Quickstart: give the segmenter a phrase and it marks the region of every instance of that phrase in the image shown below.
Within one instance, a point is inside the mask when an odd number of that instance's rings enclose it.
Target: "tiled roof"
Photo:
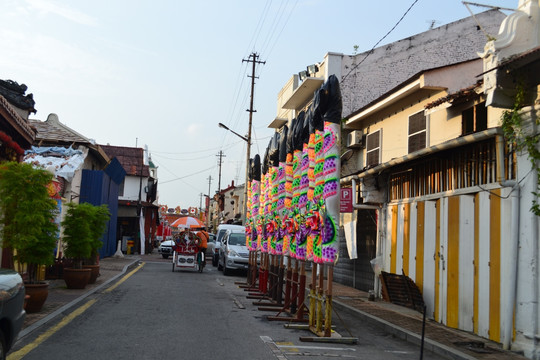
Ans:
[[[466,88],[460,90],[456,92],[440,98],[426,105],[425,108],[428,109],[433,108],[447,102],[454,104],[456,104],[469,101],[480,97],[482,93],[481,91],[481,87],[483,83],[483,80],[479,80],[476,84]]]
[[[60,122],[56,114],[49,114],[49,115],[46,121],[30,119],[29,123],[37,132],[35,138],[34,145],[39,146],[54,146],[71,147],[76,148],[80,145],[87,147],[96,157],[100,161],[106,164],[110,159],[94,141],[84,136]]]
[[[36,135],[34,131],[28,121],[24,119],[17,113],[6,99],[0,94],[0,106],[11,118],[14,122],[13,124],[17,131],[31,143],[34,139]]]
[[[116,157],[128,175],[133,176],[138,176],[149,177],[149,169],[148,165],[143,165],[144,155],[144,150],[141,148],[126,147],[118,146],[104,145],[100,145],[101,147],[110,158]]]
[[[37,130],[36,141],[38,144],[42,143],[43,145],[55,143],[64,144],[68,145],[73,143],[82,144],[92,144],[93,142],[89,139],[78,133],[60,122],[56,114],[50,114],[46,121],[30,119],[30,124]]]

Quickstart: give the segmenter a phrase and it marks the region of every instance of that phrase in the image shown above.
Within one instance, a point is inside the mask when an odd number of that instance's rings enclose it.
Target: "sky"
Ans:
[[[256,66],[251,154],[263,156],[274,130],[267,127],[277,114],[277,95],[292,75],[321,60],[328,51],[350,55],[367,51],[376,45],[381,46],[469,16],[487,10],[483,7],[469,5],[469,9],[459,0],[200,0],[196,1],[174,0],[0,0],[0,80],[12,80],[28,86],[27,93],[33,94],[37,111],[31,118],[45,121],[50,113],[57,114],[61,123],[99,144],[147,148],[152,161],[158,168],[159,204],[171,207],[204,206],[204,195],[218,191],[219,165],[218,153],[222,152],[220,188],[245,183],[246,141],[217,125],[221,122],[242,136],[248,135],[251,63],[245,62],[254,52],[264,63]],[[479,0],[473,2],[516,9],[518,0]]]

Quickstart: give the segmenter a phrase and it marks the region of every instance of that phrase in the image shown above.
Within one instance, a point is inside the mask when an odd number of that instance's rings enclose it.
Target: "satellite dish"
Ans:
[[[351,158],[353,154],[353,150],[349,149],[342,154],[341,153],[340,159],[341,163],[345,163],[346,162]]]

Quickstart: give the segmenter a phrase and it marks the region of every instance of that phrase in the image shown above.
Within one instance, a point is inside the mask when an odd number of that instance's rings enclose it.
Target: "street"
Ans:
[[[356,345],[302,342],[298,339],[302,336],[312,336],[311,331],[286,328],[283,322],[269,322],[264,315],[276,315],[271,313],[259,311],[246,296],[246,292],[234,282],[245,280],[245,273],[236,273],[231,276],[225,276],[213,266],[207,265],[202,274],[191,270],[177,270],[172,273],[170,260],[161,259],[155,253],[155,260],[148,261],[110,287],[93,295],[62,317],[37,330],[17,343],[7,359],[38,359],[42,360],[74,357],[81,359],[160,359],[168,358],[185,359],[319,359],[336,358],[359,359],[419,359],[420,348],[388,335],[381,329],[357,320],[351,311],[337,310],[333,318],[336,332],[346,337],[358,337]],[[424,352],[424,359],[442,359],[438,355]]]

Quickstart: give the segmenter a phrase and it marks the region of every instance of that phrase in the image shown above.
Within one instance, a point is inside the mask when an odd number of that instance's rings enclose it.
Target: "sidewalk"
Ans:
[[[47,280],[49,283],[49,293],[46,301],[41,311],[37,313],[27,314],[23,326],[23,328],[19,334],[19,340],[62,313],[80,302],[90,295],[101,289],[128,271],[128,269],[137,265],[141,259],[141,256],[127,255],[123,258],[116,258],[112,257],[106,258],[100,260],[100,275],[94,284],[87,285],[85,289],[67,289],[63,279],[55,280]]]
[[[100,260],[100,275],[95,284],[88,285],[85,289],[77,290],[73,289],[67,290],[63,280],[49,280],[49,295],[42,311],[35,314],[27,314],[23,329],[19,335],[19,339],[24,337],[41,326],[73,307],[90,295],[104,288],[136,266],[139,262],[159,260],[159,255],[155,254],[148,255],[127,255],[123,258],[105,258]],[[356,312],[364,321],[368,321],[384,328],[386,332],[420,346],[422,327],[422,314],[411,309],[389,303],[379,299],[372,301],[368,301],[368,293],[333,282],[333,303],[336,312],[341,308],[348,308]],[[452,359],[470,360],[474,359],[487,360],[523,360],[527,358],[508,351],[503,351],[500,345],[469,333],[449,328],[427,319],[425,330],[425,336],[424,349]]]
[[[423,315],[417,311],[380,300],[368,301],[368,293],[333,282],[333,301],[334,307],[345,307],[353,310],[366,321],[374,323],[384,327],[385,331],[419,346],[421,342]],[[527,358],[510,351],[506,351],[498,344],[483,338],[467,332],[449,328],[432,320],[426,320],[424,345],[425,349],[452,359],[458,359],[469,360],[473,359],[490,360],[523,360]]]

